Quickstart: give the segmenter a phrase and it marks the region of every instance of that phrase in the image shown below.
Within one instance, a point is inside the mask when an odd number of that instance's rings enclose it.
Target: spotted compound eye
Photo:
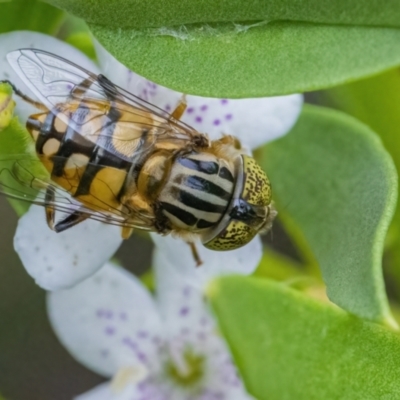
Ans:
[[[271,186],[267,176],[261,168],[253,158],[246,155],[242,155],[233,197],[223,218],[214,231],[203,242],[204,246],[210,249],[219,251],[232,250],[243,246],[252,240],[257,233],[262,229],[271,225],[272,221],[276,214],[271,205]]]
[[[240,198],[252,205],[262,207],[266,207],[270,205],[271,201],[271,186],[268,178],[266,174],[255,160],[255,159],[246,155],[243,155],[243,176],[244,182],[242,191]]]

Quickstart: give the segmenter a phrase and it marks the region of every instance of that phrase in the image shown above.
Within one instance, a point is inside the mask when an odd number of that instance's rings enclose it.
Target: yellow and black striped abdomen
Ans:
[[[62,110],[57,107],[47,113],[36,114],[31,116],[27,122],[27,127],[35,141],[36,151],[42,162],[49,172],[53,181],[62,187],[81,202],[92,209],[107,210],[111,211],[120,208],[119,196],[124,184],[126,176],[131,164],[126,157],[119,157],[117,152],[112,153],[98,143],[102,135],[106,131],[108,137],[112,138],[112,132],[110,128],[113,122],[104,104],[99,104],[103,107],[89,107],[85,104],[65,104]]]
[[[233,193],[234,183],[234,178],[229,166],[225,161],[207,153],[199,154],[194,152],[188,155],[178,156],[174,162],[168,182],[160,194],[159,199],[160,208],[164,214],[175,228],[196,232],[213,227],[221,218],[227,208]]]

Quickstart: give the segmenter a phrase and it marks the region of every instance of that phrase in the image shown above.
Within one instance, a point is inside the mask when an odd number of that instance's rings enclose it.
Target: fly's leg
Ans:
[[[207,136],[203,134],[198,133],[195,135],[193,135],[191,143],[189,143],[184,151],[188,151],[189,152],[193,151],[193,148],[205,148],[209,147],[209,140]],[[185,111],[187,107],[186,95],[182,95],[182,96],[177,106],[174,110],[170,115],[168,119],[170,121],[176,120],[180,120]]]
[[[229,135],[225,135],[217,141],[220,143],[225,144],[232,146],[236,149],[238,150],[242,149],[242,145],[239,139],[233,136]]]
[[[89,215],[85,214],[85,213],[78,210],[72,213],[66,217],[66,218],[59,222],[54,226],[54,230],[58,233],[66,230],[72,227],[89,218]]]
[[[187,107],[186,97],[187,96],[183,95],[179,102],[177,106],[174,110],[170,115],[169,120],[175,119],[176,120],[180,120]]]
[[[195,243],[192,242],[188,242],[188,244],[190,247],[192,254],[193,257],[196,263],[196,267],[202,266],[203,262],[200,257],[196,246]]]
[[[121,237],[125,240],[129,238],[132,234],[134,229],[130,227],[126,226],[122,226],[121,229]]]
[[[0,84],[3,83],[9,84],[12,88],[15,94],[22,98],[22,99],[36,108],[43,111],[48,112],[48,108],[43,104],[32,99],[19,90],[14,84],[7,80],[2,80],[4,81],[0,81]]]
[[[46,220],[47,224],[51,230],[54,230],[55,215],[54,208],[50,205],[54,202],[55,198],[55,195],[54,190],[50,187],[49,186],[46,190],[45,197],[45,210]]]

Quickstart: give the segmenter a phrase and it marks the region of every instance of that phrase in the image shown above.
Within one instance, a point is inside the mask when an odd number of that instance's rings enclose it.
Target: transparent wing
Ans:
[[[80,67],[69,61],[44,51],[33,49],[21,49],[8,53],[7,58],[10,64],[23,81],[27,85],[43,104],[51,110],[56,107],[59,111],[58,117],[67,125],[75,124],[76,131],[86,136],[90,133],[97,141],[99,137],[98,145],[113,153],[125,158],[129,158],[115,149],[135,148],[138,152],[146,150],[158,140],[172,140],[186,142],[195,140],[202,135],[188,125],[170,118],[170,114],[150,103],[115,85],[102,75],[97,75]],[[82,117],[83,112],[77,114],[79,118],[71,118],[71,108],[68,104],[97,110],[93,115],[89,115],[86,119]],[[142,138],[143,133],[147,134],[145,143],[139,143]],[[97,118],[98,125],[93,125],[93,119]],[[90,132],[94,126],[96,132]]]
[[[89,193],[85,198],[85,204],[72,197],[68,191],[56,184],[50,179],[50,175],[45,169],[42,163],[37,157],[25,154],[8,156],[0,158],[0,194],[18,200],[42,206],[49,206],[58,211],[69,213],[79,210],[85,214],[90,218],[96,220],[109,224],[149,230],[153,230],[154,218],[134,210],[127,210],[122,207],[118,207],[105,201],[104,198],[111,198],[116,195],[110,187],[110,193],[105,192],[103,197],[99,198],[95,193]],[[99,185],[107,186],[107,182],[103,182],[99,179],[95,184]],[[52,193],[52,199],[46,198],[46,193],[49,189]],[[69,177],[64,177],[68,179],[73,175],[70,170]],[[76,174],[79,175],[79,170],[76,166]],[[75,183],[71,179],[71,188]]]

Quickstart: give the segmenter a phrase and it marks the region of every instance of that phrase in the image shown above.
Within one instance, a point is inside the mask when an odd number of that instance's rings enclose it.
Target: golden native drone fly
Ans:
[[[214,141],[179,120],[187,106],[183,99],[170,114],[115,85],[103,75],[96,75],[62,58],[40,50],[21,49],[7,54],[8,61],[19,76],[41,102],[34,101],[22,93],[11,84],[16,94],[42,112],[29,116],[26,126],[33,138],[37,155],[16,156],[11,168],[2,168],[0,159],[0,190],[6,195],[44,206],[47,222],[50,228],[59,233],[89,218],[121,226],[123,238],[128,238],[134,228],[156,232],[163,235],[171,233],[190,243],[199,238],[205,247],[214,250],[232,250],[247,244],[258,232],[269,230],[276,213],[271,204],[271,188],[268,178],[253,158],[245,154],[236,138],[228,135]],[[42,164],[48,172],[48,176],[34,176],[32,166],[34,162]],[[55,222],[55,210],[69,213],[62,221]]]

